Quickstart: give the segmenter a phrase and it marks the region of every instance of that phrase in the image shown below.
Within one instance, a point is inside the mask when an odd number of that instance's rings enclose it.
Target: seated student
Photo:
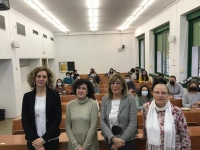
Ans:
[[[143,104],[145,103],[153,100],[152,95],[149,88],[147,87],[149,86],[143,85],[142,85],[137,92],[136,97],[135,95],[136,102],[137,110],[142,110],[143,108]]]
[[[90,74],[87,76],[92,76],[97,83],[98,83],[99,85],[100,79],[98,75],[93,68],[92,70],[91,68]]]
[[[75,80],[71,77],[69,71],[68,73],[67,71],[66,76],[63,80],[63,84],[71,85],[74,81]]]
[[[77,72],[77,70],[74,70],[71,76],[74,80],[74,82],[79,75]]]
[[[140,77],[139,78],[139,83],[146,83],[150,82],[150,79],[148,75],[147,71],[143,70],[141,73]]]
[[[57,91],[58,91],[59,94],[64,94],[63,91],[67,92],[66,91],[66,88],[65,88],[61,79],[57,79],[55,88],[53,89]]]
[[[183,97],[182,102],[183,107],[185,107],[189,108],[193,106],[198,107],[200,106],[200,93],[198,92],[199,86],[198,88],[198,83],[194,82],[190,82],[188,86],[188,91],[184,93]]]
[[[177,83],[176,82],[176,77],[172,75],[172,76],[169,77],[169,83],[167,85],[169,89],[169,98],[182,98],[184,93],[184,90],[181,84]]]
[[[129,92],[129,93],[133,93],[137,92],[136,88],[134,84],[131,80],[131,79],[130,75],[126,75],[126,80]]]
[[[113,74],[113,68],[110,68],[109,72],[108,73],[108,77]]]
[[[155,81],[154,82],[152,86],[152,91],[155,85],[160,83],[164,84],[168,84],[167,83],[164,79],[163,80],[164,76],[163,74],[158,74],[158,78],[153,80]]]
[[[94,94],[99,94],[100,92],[99,86],[98,85],[94,79],[95,78],[91,76],[89,77],[88,78],[88,79],[92,84],[94,88]]]
[[[132,67],[131,70],[126,74],[129,75],[131,76],[135,71],[134,67],[133,69]]]
[[[134,80],[139,80],[140,70],[139,72],[139,67],[135,67],[135,72],[131,75],[131,79]]]

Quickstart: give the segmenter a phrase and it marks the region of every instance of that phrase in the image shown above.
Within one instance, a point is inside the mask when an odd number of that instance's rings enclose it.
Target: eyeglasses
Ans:
[[[155,91],[157,92],[153,92],[156,96],[160,96],[159,95],[163,96],[168,94],[169,93],[161,92]]]
[[[120,85],[121,85],[121,82],[110,82],[110,85],[115,85],[113,84]]]

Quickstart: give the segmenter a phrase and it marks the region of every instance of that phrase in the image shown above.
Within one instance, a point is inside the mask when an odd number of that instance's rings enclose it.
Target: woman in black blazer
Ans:
[[[60,97],[57,91],[52,90],[54,81],[54,77],[52,71],[47,68],[41,67],[37,67],[29,73],[27,77],[28,84],[31,86],[32,91],[25,93],[23,98],[22,111],[22,122],[23,128],[25,132],[25,139],[27,140],[27,144],[28,150],[57,150],[58,148],[59,139],[60,131],[59,127],[61,120],[61,104]]]

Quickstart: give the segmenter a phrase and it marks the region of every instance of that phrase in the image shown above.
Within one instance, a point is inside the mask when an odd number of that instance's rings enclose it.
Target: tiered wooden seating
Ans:
[[[66,94],[70,94],[72,91],[72,87],[68,85],[64,85],[66,89]]]
[[[100,88],[100,92],[101,94],[106,93],[108,93],[108,89],[106,88]]]
[[[72,100],[76,99],[76,95],[62,95],[60,96],[61,98],[61,102],[68,102]]]
[[[143,85],[147,85],[145,86],[149,87],[150,90],[152,90],[152,83],[150,82],[146,83],[134,83],[137,90]]]
[[[99,84],[99,88],[108,88],[108,85],[106,84]]]
[[[183,107],[182,103],[182,99],[169,99],[172,104],[179,107]]]
[[[104,95],[105,97],[105,94],[104,94],[95,94],[95,99],[96,97],[97,101],[101,101]]]
[[[0,150],[27,150],[26,142],[24,134],[18,135],[6,135],[0,136]],[[188,127],[188,129],[191,141],[191,149],[194,150],[199,150],[200,144],[200,127],[198,126],[196,127]],[[64,132],[60,134],[59,141],[59,146],[58,150],[68,150],[67,147],[68,141],[69,141],[67,136],[65,132]],[[106,147],[103,136],[101,135],[101,131],[97,131],[98,135],[99,144],[100,150],[106,150]],[[146,148],[146,140],[142,140],[136,139],[137,146],[137,150],[145,150]],[[142,129],[139,129],[139,133],[143,133]]]

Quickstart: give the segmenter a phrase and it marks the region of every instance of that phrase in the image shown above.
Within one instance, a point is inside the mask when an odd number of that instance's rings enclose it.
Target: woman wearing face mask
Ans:
[[[142,110],[143,108],[143,104],[145,103],[153,100],[152,95],[148,87],[149,86],[144,85],[143,84],[137,92],[137,94],[135,98],[136,98],[136,102],[137,110]]]
[[[66,90],[61,79],[57,79],[55,88],[53,89],[57,91],[58,91],[59,94],[62,94],[64,90],[65,92]]]
[[[191,82],[190,84],[189,82],[188,91],[185,93],[184,93],[182,101],[183,106],[189,108],[194,106],[195,107],[200,107],[200,93],[198,91],[198,84],[195,82]]]
[[[98,85],[94,79],[95,78],[91,76],[87,79],[93,84],[94,90],[94,94],[99,94],[100,92],[99,86]]]
[[[139,78],[139,83],[145,83],[150,82],[150,79],[148,75],[147,71],[143,70],[145,71],[142,71],[142,73]]]

